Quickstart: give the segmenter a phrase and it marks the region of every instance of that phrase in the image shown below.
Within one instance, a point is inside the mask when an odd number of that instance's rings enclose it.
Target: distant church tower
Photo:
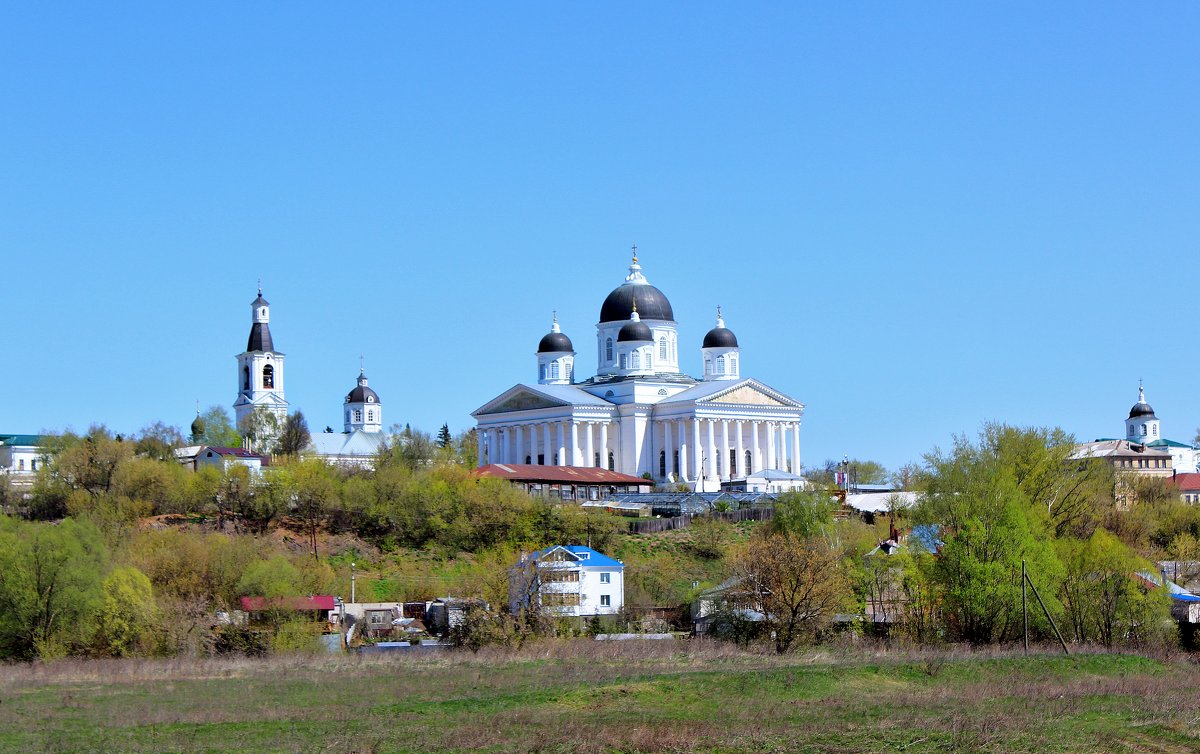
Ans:
[[[275,350],[269,327],[269,303],[262,297],[261,285],[258,290],[258,296],[252,303],[252,326],[245,352],[237,356],[238,364],[238,396],[234,404],[236,419],[240,430],[248,418],[257,408],[262,407],[276,416],[278,428],[282,428],[288,413],[288,406],[284,392],[284,354]]]
[[[1161,439],[1160,430],[1160,422],[1153,409],[1145,400],[1144,387],[1139,383],[1139,393],[1138,402],[1132,407],[1126,420],[1127,440],[1136,443],[1145,443]]]
[[[345,414],[344,431],[348,433],[359,431],[377,433],[382,431],[382,407],[378,394],[368,386],[368,379],[360,366],[360,374],[358,378],[356,387],[349,392],[345,399]]]

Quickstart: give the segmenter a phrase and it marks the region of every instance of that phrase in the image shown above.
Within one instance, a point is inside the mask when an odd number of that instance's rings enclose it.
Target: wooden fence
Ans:
[[[733,523],[745,521],[765,521],[773,518],[774,511],[773,507],[764,507],[760,508],[749,508],[725,512],[714,512],[710,514],[683,515],[677,517],[653,519],[641,519],[628,522],[630,533],[639,534],[654,533],[686,528],[697,518],[712,518]]]

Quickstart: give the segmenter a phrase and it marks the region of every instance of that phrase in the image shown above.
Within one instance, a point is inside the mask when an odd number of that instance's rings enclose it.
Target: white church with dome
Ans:
[[[716,323],[700,344],[704,375],[697,379],[680,371],[678,326],[669,300],[643,274],[635,249],[628,276],[603,302],[596,330],[597,369],[594,375],[577,382],[574,345],[555,320],[537,347],[537,381],[517,384],[471,414],[476,418],[480,466],[491,463],[599,467],[637,476],[648,474],[661,484],[684,483],[701,490],[717,491],[721,483],[765,470],[798,473],[800,468],[800,429],[804,404],[756,380],[742,376],[742,359],[736,336],[727,327],[718,306]]]

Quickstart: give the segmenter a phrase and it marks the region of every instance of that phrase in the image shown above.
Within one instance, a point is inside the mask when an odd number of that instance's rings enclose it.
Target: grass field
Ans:
[[[1200,688],[1191,662],[1112,654],[1063,656],[877,654],[861,649],[776,657],[717,646],[579,642],[547,642],[520,650],[393,658],[305,658],[69,662],[0,667],[0,749],[7,751],[482,751],[1131,752],[1188,752],[1200,750]]]

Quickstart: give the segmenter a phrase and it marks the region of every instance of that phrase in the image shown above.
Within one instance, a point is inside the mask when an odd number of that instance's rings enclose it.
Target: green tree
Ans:
[[[57,524],[28,523],[0,517],[0,655],[20,659],[61,654],[78,642],[87,642],[95,626],[94,617],[102,596],[101,586],[108,563],[108,552],[97,529],[88,522],[66,519]]]
[[[182,436],[178,428],[160,422],[156,422],[141,429],[137,436],[135,444],[135,453],[139,456],[161,461],[175,462],[173,451],[184,444]]]
[[[156,607],[151,582],[145,574],[131,566],[119,566],[111,571],[103,581],[101,602],[97,615],[97,627],[96,648],[102,654],[121,657],[132,654],[153,629]]]
[[[256,451],[269,449],[280,435],[282,428],[278,416],[265,406],[260,405],[239,420],[237,429],[242,437],[249,441],[250,447]]]
[[[209,407],[200,417],[204,425],[204,432],[198,444],[221,447],[239,447],[241,443],[241,438],[227,410],[223,406],[215,405]]]
[[[788,491],[779,495],[774,505],[774,515],[768,527],[774,533],[789,533],[804,538],[815,536],[830,536],[834,528],[834,513],[838,507],[836,499],[829,493],[822,489],[810,489],[802,491]]]
[[[311,437],[307,423],[301,411],[297,411],[288,416],[284,423],[275,447],[275,452],[280,455],[298,456],[311,442]]]
[[[444,423],[437,434],[436,443],[438,447],[443,449],[451,447],[452,437],[448,424]]]

